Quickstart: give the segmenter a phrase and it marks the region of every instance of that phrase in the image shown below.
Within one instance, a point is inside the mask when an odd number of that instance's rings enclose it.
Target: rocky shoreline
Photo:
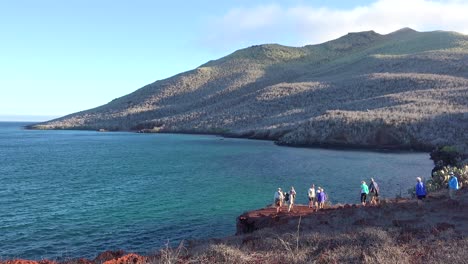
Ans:
[[[143,134],[174,134],[197,135],[206,135],[217,136],[225,138],[230,138],[273,141],[275,145],[282,146],[304,148],[321,148],[325,149],[348,150],[380,151],[391,151],[414,152],[429,152],[435,148],[432,146],[419,144],[417,145],[410,145],[406,146],[400,145],[364,145],[328,142],[301,144],[291,143],[280,141],[278,137],[274,137],[267,135],[259,136],[261,135],[244,134],[224,133],[220,133],[200,131],[156,131],[148,129],[138,130],[115,130],[97,129],[99,130],[83,128],[68,128],[64,130],[80,130],[87,131],[110,132],[108,133],[117,132],[142,133]],[[24,126],[25,129],[38,130],[34,125]],[[62,130],[64,129],[49,129],[47,130]],[[467,152],[466,156],[468,156]]]

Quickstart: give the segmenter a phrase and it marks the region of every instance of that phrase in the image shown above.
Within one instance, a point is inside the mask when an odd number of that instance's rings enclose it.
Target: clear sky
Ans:
[[[468,1],[390,0],[360,1],[317,0],[303,1],[232,0],[228,1],[186,0],[159,1],[155,0],[0,0],[0,120],[11,119],[21,115],[36,116],[59,116],[95,107],[132,92],[147,84],[194,68],[210,60],[222,57],[238,49],[257,44],[272,43],[294,46],[319,43],[355,31],[372,30],[385,34],[407,26],[421,31],[436,30],[450,30],[468,34]]]

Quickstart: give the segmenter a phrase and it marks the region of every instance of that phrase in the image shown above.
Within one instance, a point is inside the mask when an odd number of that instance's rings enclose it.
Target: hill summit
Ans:
[[[468,151],[468,36],[454,32],[439,31],[419,32],[405,28],[383,36],[373,31],[353,33],[321,44],[301,47],[289,47],[276,44],[258,45],[236,51],[228,56],[206,63],[195,69],[147,85],[130,94],[113,100],[102,106],[31,126],[35,129],[69,129],[142,131],[150,132],[205,133],[239,137],[256,138],[276,140],[280,144],[303,146],[321,145],[382,148],[417,149],[425,150],[440,145],[456,145],[461,151]]]

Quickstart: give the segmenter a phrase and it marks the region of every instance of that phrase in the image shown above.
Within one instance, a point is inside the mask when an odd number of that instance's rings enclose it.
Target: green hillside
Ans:
[[[326,43],[301,47],[288,47],[275,44],[259,45],[240,50],[218,60],[211,61],[193,70],[145,86],[128,95],[116,99],[105,105],[32,126],[37,129],[85,129],[128,130],[157,132],[211,133],[240,137],[272,139],[281,144],[294,145],[327,145],[365,147],[429,149],[437,145],[455,145],[463,151],[468,152],[468,73],[468,36],[447,31],[419,32],[407,28],[385,35],[381,35],[372,31],[352,33]]]

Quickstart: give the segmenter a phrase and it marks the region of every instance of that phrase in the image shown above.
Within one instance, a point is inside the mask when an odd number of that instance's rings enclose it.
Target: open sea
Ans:
[[[374,177],[379,184],[383,197],[393,197],[398,194],[406,195],[408,188],[412,187],[417,176],[429,177],[433,165],[427,153],[350,151],[280,147],[268,141],[223,138],[214,136],[169,134],[144,134],[117,132],[106,133],[89,131],[38,131],[21,129],[26,123],[0,122],[0,260],[15,258],[40,259],[63,259],[79,257],[93,258],[102,251],[119,249],[144,254],[155,252],[167,243],[174,245],[183,240],[229,236],[235,233],[236,217],[247,210],[257,209],[272,203],[274,193],[278,187],[289,189],[293,185],[298,193],[297,202],[306,204],[306,193],[311,183],[323,187],[333,203],[359,203],[360,181]]]

